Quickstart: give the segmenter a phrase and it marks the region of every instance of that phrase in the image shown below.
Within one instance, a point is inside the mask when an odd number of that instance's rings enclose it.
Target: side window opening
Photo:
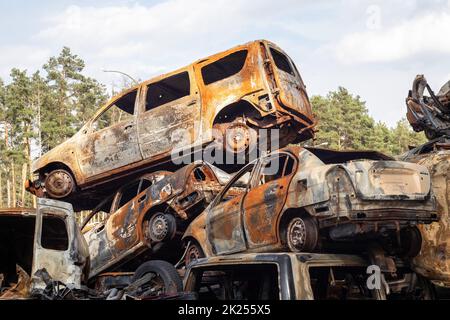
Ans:
[[[45,249],[61,251],[65,251],[68,250],[69,244],[66,222],[62,219],[58,217],[48,215],[44,215],[43,218],[42,223],[41,242],[41,246]]]
[[[311,284],[315,300],[346,300],[365,299],[367,300],[374,299],[370,290],[368,289],[366,284],[368,276],[365,268],[361,267],[313,267],[309,269]]]
[[[138,193],[139,194],[147,189],[152,186],[152,182],[146,179],[142,179],[140,185]]]
[[[196,180],[200,182],[202,181],[206,181],[206,179],[207,179],[205,174],[202,170],[201,168],[197,168],[196,170],[195,168],[194,175]]]
[[[205,85],[209,85],[232,76],[240,72],[243,68],[245,64],[248,54],[248,50],[242,50],[231,54],[221,59],[202,68],[202,75]]]
[[[222,196],[220,200],[221,203],[229,201],[245,192],[247,188],[250,181],[251,175],[251,173],[254,167],[254,164],[250,164],[243,172],[237,173],[241,176],[230,186],[228,188]]]
[[[214,266],[193,270],[195,279],[194,291],[198,293],[199,299],[204,300],[279,300],[279,290],[278,271],[276,265],[268,264],[250,264],[252,265]]]
[[[290,156],[286,154],[280,154],[268,159],[268,160],[263,166],[260,176],[259,185],[262,185],[272,181],[274,181],[290,175],[292,174],[295,168],[295,160]]]
[[[276,50],[272,48],[270,50],[273,58],[278,69],[279,69],[294,76],[295,74],[291,66],[288,58],[283,54],[277,50]]]
[[[163,105],[177,100],[190,95],[190,81],[189,74],[187,71],[182,73],[166,78],[158,82],[149,85],[147,91],[146,107],[146,111],[148,111]]]
[[[136,90],[129,93],[121,98],[115,102],[101,115],[93,122],[92,127],[94,131],[98,131],[103,129],[133,118],[135,108],[135,104],[137,96],[137,90]]]
[[[135,182],[130,185],[123,190],[121,195],[118,207],[118,209],[122,207],[132,200],[138,195],[138,191],[140,183],[138,180],[137,182]]]

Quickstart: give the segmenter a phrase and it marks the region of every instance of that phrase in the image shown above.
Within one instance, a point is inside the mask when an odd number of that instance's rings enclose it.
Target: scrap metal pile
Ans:
[[[263,40],[242,45],[141,84],[112,99],[73,137],[33,163],[36,179],[27,183],[27,190],[39,197],[37,209],[0,210],[0,298],[73,299],[430,299],[435,296],[435,284],[450,286],[450,266],[447,261],[448,217],[447,175],[450,145],[440,140],[412,151],[398,160],[374,151],[340,151],[300,147],[298,143],[314,137],[316,124],[304,83],[294,62],[276,44]],[[423,96],[426,83],[423,77],[417,79],[408,100],[408,118],[416,131],[425,130],[430,138],[448,134],[449,83],[436,95],[430,90],[430,97]],[[372,267],[377,267],[379,279],[370,288],[367,271]],[[92,211],[81,224],[77,224],[75,210]],[[102,222],[92,223],[101,214],[106,217]]]

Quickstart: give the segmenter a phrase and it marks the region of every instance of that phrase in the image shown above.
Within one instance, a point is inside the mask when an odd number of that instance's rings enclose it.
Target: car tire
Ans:
[[[72,174],[68,171],[63,169],[55,169],[57,170],[50,171],[47,175],[45,179],[44,185],[48,196],[53,199],[61,199],[66,198],[74,192],[76,187],[76,183],[74,178]]]
[[[185,256],[185,266],[189,265],[194,261],[205,257],[204,253],[202,249],[198,243],[194,241],[193,241],[188,244],[188,245]]]
[[[149,221],[148,228],[148,235],[151,241],[155,243],[163,242],[169,240],[173,239],[176,233],[176,218],[171,214],[166,214],[158,212],[158,213],[153,214]]]
[[[174,266],[166,261],[155,260],[144,263],[136,270],[134,275],[132,279],[132,283],[140,279],[144,276],[152,272],[156,277],[152,279],[153,283],[158,287],[162,286],[159,292],[165,294],[175,294],[183,291],[183,287],[182,280],[180,276]],[[152,283],[149,283],[147,285],[151,287]],[[145,291],[142,288],[141,291]]]
[[[304,215],[300,216],[295,216],[290,219],[285,231],[285,236],[287,248],[292,252],[314,252],[318,246],[319,238],[319,229],[316,220],[312,217],[308,215]]]

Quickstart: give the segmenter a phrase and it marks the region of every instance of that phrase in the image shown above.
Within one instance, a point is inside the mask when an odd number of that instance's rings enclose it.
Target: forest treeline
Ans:
[[[94,79],[84,75],[85,62],[65,46],[58,56],[50,58],[40,69],[35,71],[12,69],[8,83],[3,82],[0,78],[0,207],[33,206],[35,199],[24,190],[24,181],[31,176],[30,167],[32,160],[61,143],[78,131],[81,127],[108,98],[106,87]],[[315,96],[311,98],[314,112],[320,121],[315,145],[342,150],[347,149],[374,149],[392,155],[397,155],[407,150],[409,145],[418,145],[425,142],[425,136],[412,132],[406,120],[400,120],[394,128],[390,128],[383,123],[375,121],[369,114],[364,101],[358,96],[353,95],[344,88],[339,88],[325,96]]]

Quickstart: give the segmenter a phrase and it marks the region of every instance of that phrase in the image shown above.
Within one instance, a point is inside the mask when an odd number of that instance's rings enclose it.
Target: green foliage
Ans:
[[[418,146],[427,141],[423,133],[418,134],[412,131],[407,120],[403,119],[398,122],[395,128],[389,128],[385,124],[380,122],[376,123],[373,118],[369,115],[364,101],[358,96],[354,96],[348,92],[345,88],[339,87],[337,91],[330,92],[326,97],[318,96],[313,96],[311,99],[313,110],[319,120],[318,131],[314,144],[324,146],[328,148],[340,150],[351,149],[351,150],[368,149],[375,150],[392,155],[399,155],[408,150],[409,146]]]
[[[104,86],[100,85],[97,81],[82,74],[85,66],[84,61],[76,55],[72,54],[69,48],[65,47],[58,57],[52,57],[43,68],[47,74],[47,83],[49,90],[46,102],[45,108],[43,108],[43,119],[41,124],[42,138],[42,147],[45,152],[58,145],[70,137],[78,131],[87,120],[91,118],[97,107],[107,99]]]
[[[31,175],[30,168],[31,158],[46,152],[72,136],[93,114],[107,98],[105,88],[95,80],[83,75],[85,65],[82,59],[71,53],[70,49],[65,47],[57,57],[52,57],[43,67],[43,72],[37,71],[29,77],[26,70],[11,69],[11,82],[6,85],[0,79],[0,182],[1,186],[0,195],[0,205],[6,206],[7,201],[6,186],[9,182],[9,205],[14,206],[23,201],[22,205],[31,205],[31,196],[27,195],[26,199],[21,199],[23,187],[23,168],[27,169],[27,176]],[[13,198],[17,200],[14,204]]]

